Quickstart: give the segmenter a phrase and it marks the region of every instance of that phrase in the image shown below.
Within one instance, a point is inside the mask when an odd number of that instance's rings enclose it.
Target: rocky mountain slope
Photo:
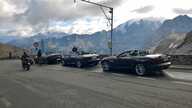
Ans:
[[[173,35],[178,33],[179,34],[187,33],[191,31],[192,29],[192,18],[186,15],[181,15],[179,16],[178,16],[173,19],[165,20],[161,26],[157,30],[153,36],[149,41],[149,44],[151,41],[151,45],[149,46],[155,46],[159,44],[161,44],[159,43],[163,41],[161,40],[167,39],[165,38],[169,38],[170,35],[174,36]]]
[[[192,55],[192,31],[188,33],[178,33],[172,34],[165,39],[161,42],[160,43],[158,47],[157,47],[155,51],[157,52],[173,55]]]

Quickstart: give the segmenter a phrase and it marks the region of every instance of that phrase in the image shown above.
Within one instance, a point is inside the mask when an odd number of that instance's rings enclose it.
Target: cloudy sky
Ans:
[[[91,33],[105,29],[109,29],[108,21],[105,18],[100,7],[83,2],[80,0],[75,0],[78,2],[74,4],[74,0],[0,0],[0,35],[11,35],[26,36],[30,36],[36,33],[43,32],[55,32],[78,33],[80,34],[85,33]],[[131,19],[140,19],[144,18],[159,19],[168,19],[173,18],[179,15],[188,14],[186,15],[192,16],[192,0],[89,0],[91,1],[100,3],[114,8],[114,25],[115,27],[122,23],[127,21]],[[111,15],[108,13],[108,9],[104,9],[107,15]]]

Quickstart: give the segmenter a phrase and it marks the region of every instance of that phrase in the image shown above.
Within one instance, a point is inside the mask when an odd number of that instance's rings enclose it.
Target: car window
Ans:
[[[136,50],[132,50],[134,51],[130,51],[129,54],[131,56],[138,56],[139,54],[140,53]]]
[[[144,56],[150,54],[149,51],[139,51],[138,55],[140,56]]]

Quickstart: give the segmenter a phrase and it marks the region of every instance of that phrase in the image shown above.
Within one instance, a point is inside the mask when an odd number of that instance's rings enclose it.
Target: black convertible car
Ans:
[[[170,60],[169,62],[169,57],[165,55],[161,54],[149,54],[149,52],[148,51],[132,50],[131,51],[127,51],[122,53],[117,56],[113,56],[104,58],[101,62],[103,70],[104,71],[121,70],[128,70],[135,73],[140,76],[145,75],[145,74],[154,72],[164,70],[162,69],[167,69],[171,64]]]
[[[56,54],[51,54],[44,56],[42,56],[40,60],[40,64],[57,64],[61,62],[62,56],[63,55],[59,54],[54,53]]]
[[[80,68],[88,66],[94,66],[98,64],[99,60],[99,56],[96,54],[82,53],[83,54],[78,54],[72,55],[74,54],[68,55],[64,55],[61,62],[63,66],[70,66],[68,65],[72,66],[75,66]]]

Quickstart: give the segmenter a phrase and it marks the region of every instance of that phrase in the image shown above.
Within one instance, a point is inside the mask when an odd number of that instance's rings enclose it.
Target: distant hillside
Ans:
[[[171,34],[166,38],[162,41],[161,41],[159,45],[155,50],[155,52],[166,53],[164,54],[179,55],[192,55],[192,31],[188,33],[173,33]]]
[[[8,58],[9,56],[9,52],[13,53],[12,54],[12,57],[17,57],[21,55],[23,51],[22,49],[15,47],[9,45],[3,44],[0,43],[0,59],[4,58]]]

